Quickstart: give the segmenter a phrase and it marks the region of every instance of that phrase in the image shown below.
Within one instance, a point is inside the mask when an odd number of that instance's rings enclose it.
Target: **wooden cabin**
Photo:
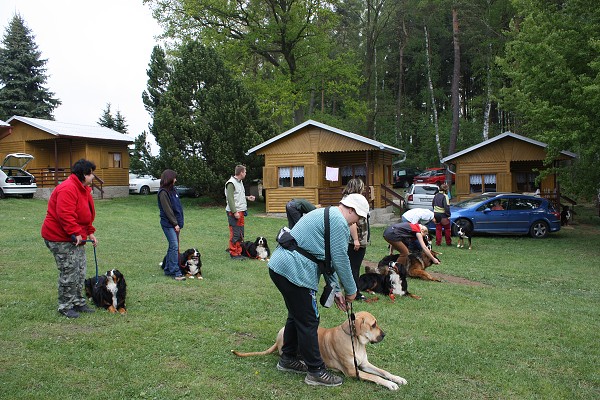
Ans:
[[[561,197],[559,183],[556,174],[548,174],[538,185],[536,182],[539,172],[547,168],[543,163],[546,158],[547,144],[510,132],[506,132],[497,136],[449,156],[441,161],[446,164],[454,164],[456,175],[454,192],[457,200],[461,200],[486,192],[536,193],[538,189],[540,195],[551,199],[558,204]],[[558,156],[553,162],[552,167],[558,166],[562,163],[575,159],[577,155],[567,151],[561,151]]]
[[[109,198],[114,197],[123,197],[128,195],[129,175],[129,158],[128,145],[135,141],[129,136],[104,127],[80,125],[27,117],[13,116],[7,121],[9,128],[0,128],[0,156],[3,160],[5,155],[11,153],[28,153],[35,157],[27,166],[27,170],[36,177],[38,189],[35,197],[48,198],[55,187],[70,175],[70,170],[74,162],[82,158],[88,159],[96,164],[94,187],[93,193],[95,197]]]
[[[304,198],[314,204],[329,205],[337,204],[341,198],[343,189],[348,181],[353,178],[361,178],[368,188],[367,196],[373,208],[385,207],[387,193],[392,192],[392,163],[395,156],[404,155],[404,151],[354,133],[344,131],[312,120],[309,120],[247,151],[248,155],[253,153],[264,156],[264,161],[262,185],[265,191],[266,213],[285,213],[285,205],[291,198]]]

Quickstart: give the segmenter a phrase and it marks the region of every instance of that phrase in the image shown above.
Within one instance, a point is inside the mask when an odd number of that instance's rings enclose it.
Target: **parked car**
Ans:
[[[475,232],[506,234],[528,234],[534,238],[544,238],[551,232],[556,232],[560,230],[560,212],[556,210],[553,204],[545,198],[521,194],[505,193],[485,193],[476,197],[462,201],[451,206],[451,218],[454,234],[458,225],[465,224]]]
[[[129,194],[136,194],[147,195],[151,193],[155,193],[159,191],[160,185],[160,179],[158,179],[148,175],[141,175],[129,174]]]
[[[35,177],[24,169],[29,162],[35,158],[32,155],[23,153],[11,153],[6,155],[4,160],[0,169],[0,199],[6,196],[20,195],[26,198],[32,198],[37,190],[37,185],[35,181]]]
[[[176,185],[175,188],[177,192],[180,197],[192,197],[196,198],[200,196],[201,194],[199,191],[189,186],[183,185]]]
[[[444,168],[429,168],[422,173],[414,177],[414,183],[420,183],[437,184],[439,185],[446,181],[446,174],[447,170]],[[456,182],[455,181],[455,173],[450,172],[452,179],[452,183]]]
[[[406,203],[408,209],[418,208],[422,208],[426,209],[433,210],[432,201],[435,195],[439,190],[438,186],[434,184],[429,184],[415,183],[410,186],[406,193]]]
[[[422,173],[423,171],[419,169],[410,167],[406,168],[398,169],[393,171],[393,188],[407,188],[413,183],[414,177]]]

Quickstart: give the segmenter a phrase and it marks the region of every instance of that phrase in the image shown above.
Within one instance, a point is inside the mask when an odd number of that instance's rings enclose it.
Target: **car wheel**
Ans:
[[[140,189],[140,194],[142,195],[146,195],[150,194],[150,188],[147,186],[142,186]]]
[[[549,228],[548,224],[544,221],[536,221],[530,228],[529,232],[531,237],[536,238],[546,238],[549,232]]]
[[[5,195],[2,189],[0,187],[0,199],[4,199],[5,197]]]
[[[457,232],[460,227],[463,227],[465,231],[471,231],[472,233],[473,227],[472,223],[469,220],[465,219],[457,219],[452,225],[452,229],[453,235],[457,236]]]
[[[407,181],[404,181],[402,186],[405,188],[408,188],[410,185],[411,184]]]
[[[34,197],[34,194],[23,194],[22,196],[24,197],[22,198],[31,199]]]

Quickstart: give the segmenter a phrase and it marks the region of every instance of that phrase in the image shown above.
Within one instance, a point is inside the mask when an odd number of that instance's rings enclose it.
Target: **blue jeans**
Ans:
[[[164,274],[170,276],[181,276],[182,274],[179,265],[179,249],[178,234],[173,227],[166,227],[161,225],[168,242],[168,248],[167,253],[164,259],[163,270],[164,268]]]

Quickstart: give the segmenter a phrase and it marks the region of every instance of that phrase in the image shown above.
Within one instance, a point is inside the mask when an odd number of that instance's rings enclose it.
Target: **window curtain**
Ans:
[[[288,167],[280,167],[279,170],[279,178],[290,178],[290,168]]]
[[[293,174],[294,178],[304,177],[304,168],[303,166],[301,167],[293,167]],[[289,170],[288,172],[288,178],[289,176]]]

